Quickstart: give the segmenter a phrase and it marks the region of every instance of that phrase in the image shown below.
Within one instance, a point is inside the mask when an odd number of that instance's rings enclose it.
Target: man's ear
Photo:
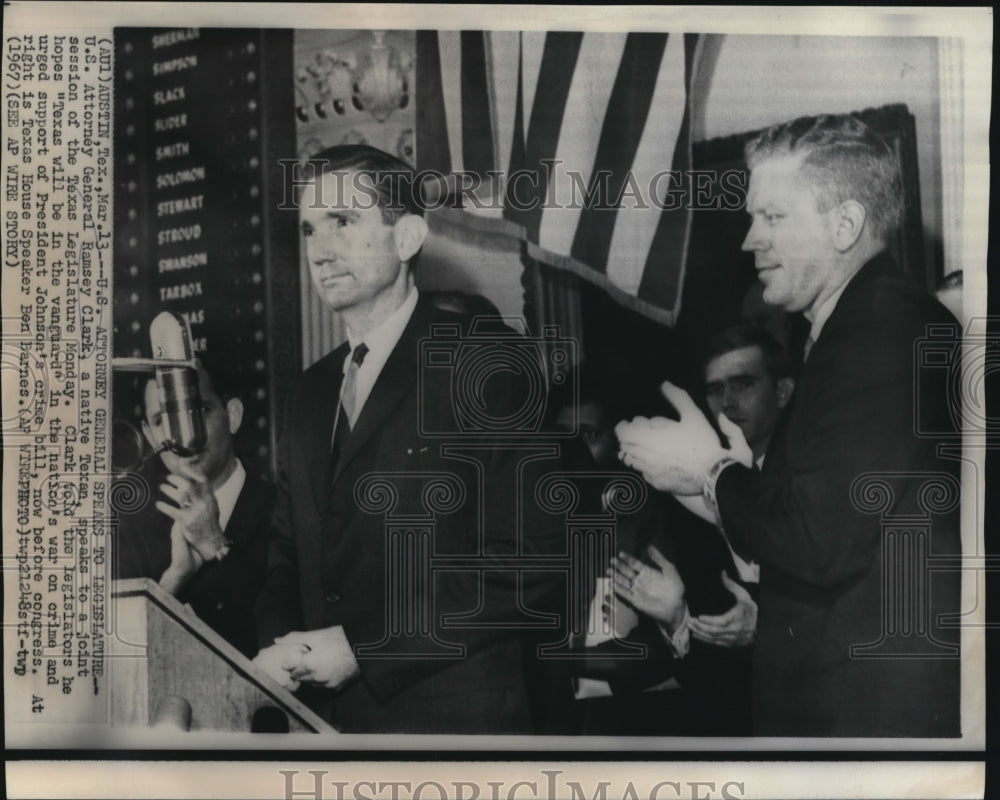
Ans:
[[[791,397],[795,387],[795,380],[791,377],[785,377],[777,380],[777,387],[776,391],[778,408],[783,409],[787,404]]]
[[[862,204],[854,200],[847,200],[832,210],[833,238],[835,247],[841,252],[845,252],[855,245],[864,229],[867,217],[867,211]]]
[[[420,250],[428,234],[428,227],[424,218],[414,214],[406,214],[395,223],[393,230],[395,243],[400,261],[407,262]]]
[[[234,397],[227,401],[226,406],[230,434],[235,436],[241,425],[244,413],[244,405],[238,397]]]

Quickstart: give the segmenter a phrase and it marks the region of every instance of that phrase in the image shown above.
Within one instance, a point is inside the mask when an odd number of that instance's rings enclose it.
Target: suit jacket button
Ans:
[[[340,602],[341,598],[340,594],[333,592],[331,592],[326,595],[326,601],[331,604],[336,604]]]

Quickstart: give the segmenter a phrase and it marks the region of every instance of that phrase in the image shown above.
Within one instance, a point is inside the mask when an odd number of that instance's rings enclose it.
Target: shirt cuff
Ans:
[[[690,637],[689,624],[690,617],[686,602],[684,605],[684,616],[677,628],[672,634],[667,627],[662,621],[658,621],[657,624],[661,634],[667,642],[671,649],[675,658],[680,659],[686,656],[689,650],[690,644]]]
[[[703,498],[708,509],[715,517],[717,521],[721,521],[716,496],[716,487],[718,479],[724,469],[731,465],[741,463],[727,454],[716,460],[709,469],[706,476],[703,488]]]

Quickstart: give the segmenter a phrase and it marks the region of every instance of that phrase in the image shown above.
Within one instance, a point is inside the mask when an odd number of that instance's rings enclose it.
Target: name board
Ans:
[[[115,166],[115,355],[150,357],[149,323],[161,310],[176,311],[189,321],[196,350],[223,354],[238,377],[245,409],[242,435],[244,456],[265,468],[270,463],[272,414],[268,379],[269,363],[264,226],[267,174],[263,146],[265,125],[261,75],[264,71],[262,32],[256,30],[118,28],[115,32],[116,51]],[[118,409],[118,416],[133,416],[135,407]]]

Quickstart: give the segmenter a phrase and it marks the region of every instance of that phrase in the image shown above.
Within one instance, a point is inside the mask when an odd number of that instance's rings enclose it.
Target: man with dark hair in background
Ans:
[[[754,467],[759,470],[764,461],[769,443],[782,411],[790,401],[795,385],[788,358],[778,341],[764,328],[746,324],[729,327],[712,337],[704,348],[703,369],[706,403],[716,419],[723,415],[739,428],[752,452]],[[726,539],[737,575],[732,577],[724,570],[720,576],[724,587],[734,597],[735,603],[723,614],[695,616],[688,619],[687,625],[692,636],[708,644],[726,647],[746,647],[755,640],[758,611],[756,600],[760,569],[756,561],[733,550],[730,541]]]
[[[152,487],[158,487],[162,498],[133,515],[122,515],[115,557],[115,578],[147,577],[158,581],[163,588],[191,606],[196,614],[248,657],[258,652],[253,612],[257,593],[263,583],[268,523],[274,506],[274,486],[247,473],[237,455],[234,440],[243,418],[243,407],[234,378],[223,359],[202,353],[198,366],[199,390],[206,427],[206,442],[203,452],[184,457],[165,449],[140,472]],[[163,414],[155,380],[151,377],[144,383],[142,430],[151,448],[160,451],[165,436]]]
[[[256,663],[286,687],[307,686],[311,701],[345,732],[468,733],[525,733],[532,725],[520,621],[524,609],[536,609],[551,589],[545,576],[508,569],[454,569],[433,574],[425,560],[433,555],[484,559],[536,552],[546,533],[511,496],[525,450],[491,437],[490,420],[509,420],[528,396],[508,371],[497,372],[474,397],[466,394],[446,356],[430,364],[421,362],[421,343],[442,327],[453,332],[452,351],[466,342],[471,318],[441,309],[415,288],[414,264],[428,231],[411,170],[404,162],[366,145],[336,146],[316,155],[300,201],[300,224],[315,291],[345,321],[349,340],[305,371],[294,391],[279,449],[279,505],[273,525],[267,581],[258,606],[262,651]],[[463,426],[456,407],[472,401],[483,426]],[[395,530],[385,514],[412,520],[405,530]],[[489,351],[502,358],[504,343]],[[384,509],[371,508],[381,499],[389,501]]]
[[[899,164],[893,151],[860,121],[849,115],[799,119],[767,130],[746,146],[750,175],[746,207],[752,221],[743,248],[754,253],[766,302],[803,314],[812,326],[794,398],[782,414],[760,472],[751,470],[752,456],[723,446],[716,432],[683,391],[667,383],[662,390],[680,414],[680,421],[639,419],[618,426],[625,463],[638,469],[654,487],[685,497],[701,495],[734,544],[761,563],[760,610],[754,660],[754,725],[756,734],[795,736],[959,736],[959,630],[941,622],[960,611],[960,573],[920,570],[919,554],[959,556],[958,462],[937,455],[937,436],[922,436],[927,431],[957,438],[945,370],[920,369],[916,346],[933,324],[954,325],[954,318],[922,288],[901,274],[886,251],[889,237],[901,221],[903,200]],[[883,529],[881,513],[934,522],[925,541],[892,549]],[[892,575],[906,576],[914,582],[895,596]],[[915,563],[901,563],[909,552]]]
[[[733,550],[723,533],[712,532],[705,521],[680,511],[672,501],[663,502],[651,543],[654,550],[631,549],[643,557],[628,556],[628,547],[612,564],[611,575],[615,593],[629,603],[615,606],[621,632],[641,622],[640,630],[650,647],[662,649],[665,632],[674,644],[674,663],[661,657],[663,676],[675,674],[682,688],[641,697],[638,707],[645,718],[625,721],[623,733],[631,725],[648,732],[711,735],[746,735],[750,733],[750,654],[756,636],[759,565]],[[758,465],[764,461],[767,445],[782,410],[788,403],[795,385],[782,347],[766,329],[739,324],[714,335],[702,349],[702,375],[708,407],[717,418],[722,414],[743,432]],[[649,637],[649,619],[660,625],[660,631]],[[681,628],[662,629],[676,618],[682,619]],[[630,606],[642,613],[638,619],[628,614]],[[640,570],[641,580],[632,575],[634,569]],[[620,679],[616,693],[625,689]]]

